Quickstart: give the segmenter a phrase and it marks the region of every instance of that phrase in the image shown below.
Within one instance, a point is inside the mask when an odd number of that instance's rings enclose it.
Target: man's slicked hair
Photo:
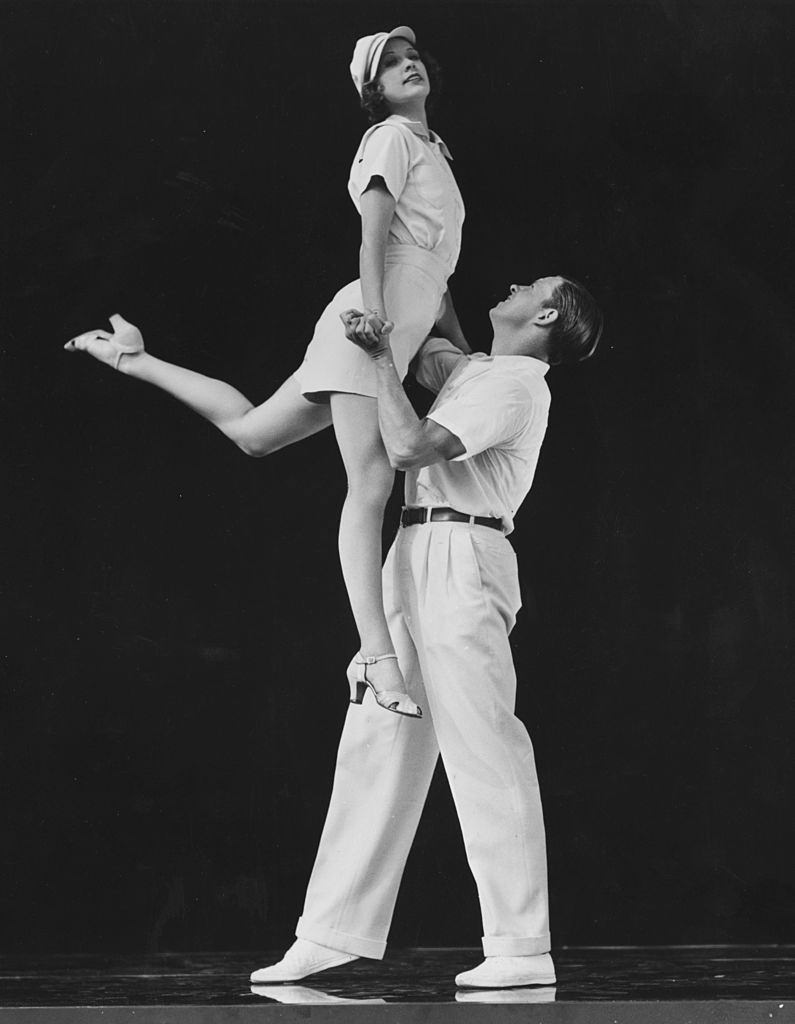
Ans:
[[[583,285],[569,278],[563,278],[544,306],[558,310],[558,316],[549,329],[549,358],[552,365],[579,362],[592,356],[596,349],[603,330],[603,314],[592,296]]]

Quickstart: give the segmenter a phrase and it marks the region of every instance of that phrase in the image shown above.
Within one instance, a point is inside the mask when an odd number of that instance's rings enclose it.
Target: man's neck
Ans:
[[[531,357],[540,361],[548,363],[549,359],[547,349],[546,338],[533,335],[529,337],[525,334],[509,334],[500,332],[495,334],[492,340],[490,352],[491,356],[518,356]]]

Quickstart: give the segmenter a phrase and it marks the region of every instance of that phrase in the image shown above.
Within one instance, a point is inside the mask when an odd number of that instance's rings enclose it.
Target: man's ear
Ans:
[[[542,307],[533,319],[533,323],[543,326],[550,326],[558,317],[558,310],[551,307]]]

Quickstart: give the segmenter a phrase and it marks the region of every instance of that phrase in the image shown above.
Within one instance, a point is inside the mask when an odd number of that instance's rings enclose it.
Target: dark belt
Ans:
[[[401,513],[401,526],[405,527],[409,526],[441,521],[464,522],[488,527],[502,531],[503,527],[501,518],[494,518],[470,515],[445,507],[404,507]]]

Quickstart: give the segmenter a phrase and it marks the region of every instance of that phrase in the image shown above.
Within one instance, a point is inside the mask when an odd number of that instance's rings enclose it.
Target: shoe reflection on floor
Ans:
[[[319,989],[297,985],[281,984],[279,985],[251,985],[250,989],[252,994],[287,1004],[381,1004],[387,1004],[384,998],[349,998],[332,995]],[[536,986],[534,987],[502,989],[480,989],[460,990],[455,993],[455,1002],[487,1003],[515,1003],[534,1004],[555,1002],[556,986]]]
[[[536,987],[502,989],[470,989],[457,991],[455,995],[456,1002],[490,1003],[550,1003],[555,1001],[556,995],[556,986],[536,986]]]
[[[258,985],[254,984],[249,987],[253,994],[287,1004],[385,1004],[386,1000],[382,998],[349,998],[334,996],[319,989],[296,985],[283,984],[271,985]]]

